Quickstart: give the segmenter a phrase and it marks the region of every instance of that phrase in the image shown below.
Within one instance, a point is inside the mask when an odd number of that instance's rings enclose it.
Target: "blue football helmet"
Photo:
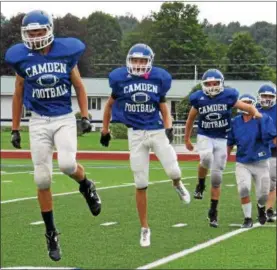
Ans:
[[[134,44],[136,45],[132,46],[127,55],[126,61],[127,71],[132,75],[139,76],[143,76],[151,71],[154,58],[154,54],[152,50],[148,45],[144,44]],[[133,59],[145,59],[147,60],[145,64],[137,63],[133,63]]]
[[[265,108],[269,108],[273,107],[276,103],[276,87],[273,86],[268,84],[264,84],[266,85],[262,85],[258,91],[258,100],[261,107]]]
[[[45,12],[40,10],[37,10],[30,12],[25,15],[22,21],[21,32],[21,34],[23,42],[27,48],[35,50],[39,50],[43,48],[44,48],[52,43],[54,39],[53,30],[53,21],[52,16],[49,15]],[[45,29],[46,31],[45,35],[37,37],[30,37],[28,32],[32,30],[39,30],[41,29]]]
[[[209,69],[203,74],[201,84],[203,92],[207,95],[211,97],[213,97],[217,95],[223,91],[224,89],[224,77],[222,73],[219,70],[215,69]],[[210,82],[216,82],[215,85],[210,86]]]
[[[244,102],[248,104],[250,104],[254,106],[256,105],[256,101],[257,102],[255,97],[249,94],[243,94],[243,95],[239,97],[239,100]],[[239,112],[245,114],[249,114],[248,112],[240,110],[239,108],[238,111]]]

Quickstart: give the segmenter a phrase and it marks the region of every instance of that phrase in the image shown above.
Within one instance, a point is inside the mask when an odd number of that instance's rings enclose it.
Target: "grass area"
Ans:
[[[149,200],[149,222],[152,230],[151,247],[144,249],[139,246],[139,237],[140,229],[135,205],[134,186],[125,184],[134,182],[129,166],[129,162],[119,161],[81,161],[87,171],[88,177],[96,181],[103,204],[103,212],[96,218],[91,215],[82,196],[77,192],[78,188],[75,182],[60,174],[55,161],[52,188],[53,194],[57,193],[77,191],[72,195],[54,197],[54,210],[56,224],[61,233],[61,244],[64,258],[59,262],[53,262],[47,257],[44,233],[44,225],[30,225],[30,223],[42,220],[36,199],[26,200],[1,204],[1,267],[19,266],[70,267],[85,269],[113,269],[136,268],[177,252],[207,241],[235,229],[229,226],[230,223],[242,223],[243,217],[236,187],[224,185],[235,184],[234,172],[234,163],[228,163],[225,172],[231,173],[225,175],[222,193],[222,199],[219,204],[219,217],[220,227],[216,229],[209,227],[206,220],[207,213],[209,206],[209,196],[207,191],[202,201],[192,200],[191,205],[183,205],[179,200],[172,187],[170,182],[160,182],[167,178],[159,162],[151,162],[150,179],[153,184],[149,186],[148,192]],[[177,269],[276,269],[276,232],[274,228],[257,228],[244,233],[165,265],[158,268]],[[33,182],[32,165],[30,160],[1,160],[1,201],[36,196],[36,190]],[[192,194],[197,180],[188,177],[196,177],[197,162],[180,162],[185,185]],[[175,228],[171,226],[178,223],[187,223],[187,227]],[[255,200],[253,200],[253,218],[256,218]],[[101,226],[107,222],[118,222],[111,226]],[[207,181],[207,190],[209,190],[209,181]]]
[[[94,150],[95,151],[128,151],[128,141],[125,139],[111,139],[109,147],[103,147],[100,143],[100,132],[92,132],[89,134],[84,134],[83,136],[79,136],[78,139],[78,150],[80,151],[85,150],[90,151]],[[1,149],[14,149],[11,143],[10,142],[11,136],[10,132],[4,131],[5,132],[1,132]],[[21,143],[22,149],[30,149],[29,137],[29,133],[25,131],[26,132],[21,132]],[[192,142],[194,142],[197,140],[194,138],[192,138]]]

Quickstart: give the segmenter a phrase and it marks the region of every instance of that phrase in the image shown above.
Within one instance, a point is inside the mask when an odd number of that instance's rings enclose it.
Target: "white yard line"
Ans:
[[[35,196],[33,197],[26,197],[13,199],[1,201],[1,204],[13,203],[14,202],[30,200],[37,199],[37,197]],[[97,188],[97,190],[103,190],[110,189],[121,188],[125,187],[134,186],[134,183],[127,184],[127,183],[125,184],[117,185],[113,186],[101,187]],[[54,197],[57,196],[63,196],[75,194],[79,193],[79,191],[72,191],[74,192],[69,192],[53,194],[52,196]],[[153,181],[151,182],[157,184],[159,183],[163,183],[173,181],[171,180],[162,180],[158,181]],[[192,176],[194,177],[188,177],[182,178],[182,180],[193,179],[197,178],[197,176]],[[235,172],[233,171],[231,172],[226,172],[222,174],[232,174]]]
[[[238,229],[227,233],[210,240],[201,244],[196,245],[191,248],[186,249],[168,256],[155,261],[146,265],[138,267],[137,269],[151,269],[165,264],[177,259],[187,256],[187,255],[198,251],[211,246],[234,236],[250,230],[261,226],[259,223],[255,223],[252,228],[242,229]]]

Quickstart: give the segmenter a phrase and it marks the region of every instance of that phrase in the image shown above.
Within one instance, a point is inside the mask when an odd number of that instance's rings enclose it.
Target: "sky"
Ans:
[[[27,2],[21,1],[8,1],[6,2],[1,2],[1,12],[8,18],[20,12],[28,12],[35,9],[41,9],[55,16],[63,16],[68,13],[70,13],[78,17],[86,17],[91,13],[95,11],[100,11],[114,15],[124,15],[128,13],[132,14],[140,20],[148,15],[153,11],[158,11],[162,3],[157,1],[153,2],[134,2],[136,1],[120,2],[113,1],[107,2],[57,2],[53,3],[47,2],[31,1]],[[211,24],[220,23],[227,24],[232,21],[238,21],[242,25],[250,25],[258,21],[265,21],[276,24],[276,2],[229,2],[225,1],[219,2],[210,2],[206,1],[198,2],[192,2],[186,1],[186,3],[195,4],[199,7],[200,13],[198,18],[201,22],[205,17]]]

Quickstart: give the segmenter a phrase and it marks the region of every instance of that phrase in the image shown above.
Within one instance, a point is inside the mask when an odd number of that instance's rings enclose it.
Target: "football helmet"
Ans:
[[[44,48],[52,43],[54,39],[53,30],[53,21],[52,16],[49,15],[45,12],[40,10],[36,10],[30,12],[25,15],[22,21],[21,32],[21,34],[23,42],[27,48],[35,50],[39,50],[43,48]],[[30,36],[28,32],[34,30],[41,30],[39,29],[44,29],[46,30],[45,35],[41,36],[34,37]]]
[[[222,73],[219,70],[215,69],[209,69],[203,74],[201,84],[203,92],[207,95],[211,97],[213,97],[217,95],[223,91],[224,89],[224,77]]]
[[[137,76],[143,76],[151,71],[154,58],[154,54],[152,50],[148,45],[144,44],[135,44],[135,45],[131,47],[127,55],[126,62],[127,70],[129,74]],[[134,62],[134,59],[146,59],[145,63]]]
[[[244,95],[240,96],[239,100],[240,100],[248,104],[255,106],[256,104],[256,98],[253,96],[249,94],[242,94]],[[238,113],[249,114],[248,112],[240,110],[241,109],[238,109]]]
[[[261,106],[261,107],[265,108],[269,108],[273,107],[276,103],[276,87],[273,86],[268,84],[264,84],[266,85],[262,85],[258,91],[258,101]]]

